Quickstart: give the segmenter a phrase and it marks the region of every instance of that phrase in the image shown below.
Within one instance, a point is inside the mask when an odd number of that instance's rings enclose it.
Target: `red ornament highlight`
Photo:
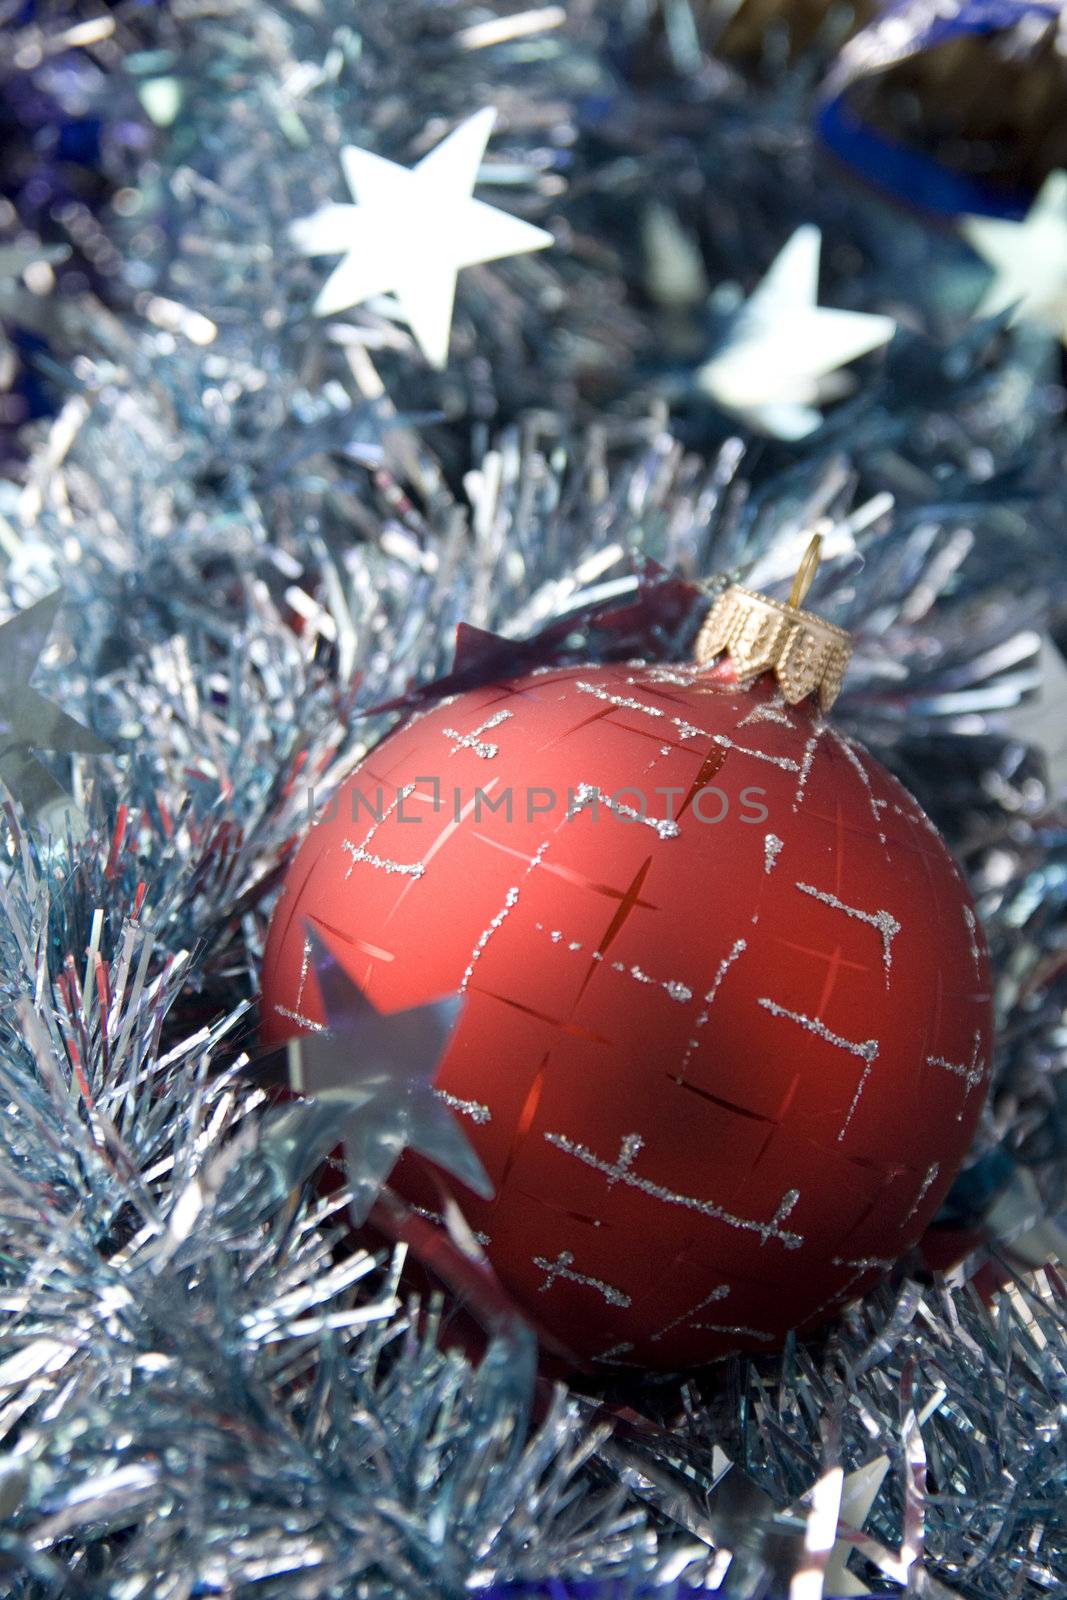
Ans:
[[[501,1280],[538,1321],[586,1360],[665,1369],[700,1364],[734,1349],[773,1350],[789,1329],[810,1330],[864,1290],[925,1231],[967,1150],[987,1084],[992,1019],[987,955],[967,888],[933,825],[902,786],[806,702],[789,706],[769,674],[743,689],[730,669],[625,665],[542,670],[445,701],[410,721],[372,751],[299,850],[274,918],[263,973],[263,1032],[270,1044],[323,1021],[305,941],[311,926],[380,1010],[402,1010],[460,990],[467,1003],[435,1082],[494,1181],[495,1198],[459,1197]],[[411,1199],[432,1206],[434,1190],[408,1157],[392,1179]]]

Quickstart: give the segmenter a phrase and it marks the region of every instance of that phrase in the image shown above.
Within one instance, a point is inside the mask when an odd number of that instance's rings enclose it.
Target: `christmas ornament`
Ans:
[[[974,249],[990,266],[995,274],[975,314],[990,315],[1011,310],[1011,321],[1028,321],[1047,327],[1067,344],[1067,171],[1059,170],[1050,174],[1022,222],[974,215],[962,219],[961,230]]]
[[[429,364],[442,369],[447,361],[457,275],[462,268],[547,247],[555,241],[548,232],[473,198],[473,191],[496,114],[490,107],[470,116],[410,170],[367,151],[349,145],[340,152],[345,178],[356,204],[332,204],[292,225],[293,242],[304,255],[343,255],[314,302],[316,314],[328,317],[386,292],[395,295],[400,312]]]
[[[991,1019],[987,958],[969,894],[935,829],[903,787],[826,720],[849,656],[848,636],[798,607],[815,558],[810,559],[787,606],[734,586],[717,601],[699,637],[697,665],[550,667],[490,683],[419,713],[371,752],[299,851],[274,918],[263,971],[263,1028],[269,1044],[322,1022],[323,1006],[307,951],[316,934],[378,1008],[391,1013],[459,992],[467,1002],[436,1079],[436,1090],[464,1126],[496,1191],[492,1200],[463,1195],[464,1211],[506,1288],[575,1353],[598,1361],[678,1368],[739,1348],[772,1349],[789,1328],[811,1329],[873,1283],[924,1231],[969,1145],[988,1071]],[[429,1211],[438,1191],[407,1158],[391,1182]]]
[[[821,231],[809,224],[796,230],[751,296],[741,306],[721,348],[696,372],[696,386],[723,408],[762,431],[783,439],[802,439],[821,424],[820,402],[846,391],[847,381],[836,375],[843,366],[891,340],[897,324],[890,317],[817,306]]]

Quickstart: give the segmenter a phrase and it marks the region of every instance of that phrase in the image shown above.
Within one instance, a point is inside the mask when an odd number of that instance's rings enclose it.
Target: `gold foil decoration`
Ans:
[[[697,637],[695,652],[698,664],[707,666],[724,653],[729,656],[741,683],[767,671],[774,671],[787,704],[794,705],[816,692],[822,711],[828,712],[837,698],[852,651],[851,635],[815,614],[798,608],[817,568],[821,538],[817,533],[808,546],[788,605],[734,584],[718,597]]]
[[[1047,176],[1067,163],[1067,44],[1060,8],[1047,11],[1042,29],[1040,13],[1017,6],[1017,25],[1005,5],[1001,24],[982,32],[957,35],[925,49],[915,27],[891,32],[891,19],[876,25],[847,49],[833,76],[845,78],[849,119],[906,148],[918,152],[947,171],[1011,198],[1038,190]]]
[[[762,77],[780,66],[783,57],[791,62],[813,54],[820,59],[826,59],[870,20],[876,9],[875,0],[699,0],[694,9],[701,36],[709,40],[716,55]]]

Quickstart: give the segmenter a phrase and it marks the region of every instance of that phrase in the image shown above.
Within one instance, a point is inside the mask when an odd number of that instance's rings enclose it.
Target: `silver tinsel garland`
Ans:
[[[752,91],[699,51],[695,12],[640,4],[283,6],[239,0],[174,9],[155,43],[111,65],[156,118],[155,153],[102,224],[122,264],[106,294],[47,295],[34,277],[13,289],[19,319],[43,337],[57,414],[24,430],[25,466],[0,488],[7,614],[63,585],[68,605],[35,684],[114,744],[115,754],[55,764],[78,804],[60,835],[6,803],[0,872],[0,1228],[0,1566],[11,1597],[455,1596],[521,1580],[619,1580],[620,1595],[690,1584],[748,1600],[801,1584],[819,1536],[819,1486],[885,1457],[889,1468],[865,1526],[835,1528],[871,1588],[980,1600],[1057,1592],[1067,1576],[1065,1286],[1050,1260],[1067,1169],[1067,810],[1042,754],[1013,730],[1064,606],[1064,437],[1048,341],[961,318],[975,270],[961,246],[825,180],[795,77]],[[448,669],[459,620],[580,656],[605,650],[599,615],[641,594],[638,564],[649,557],[708,591],[728,571],[772,589],[788,584],[811,521],[833,524],[813,604],[856,632],[859,646],[837,716],[910,784],[948,836],[971,880],[995,955],[1000,1032],[993,1094],[952,1215],[992,1239],[946,1277],[909,1264],[813,1345],[611,1395],[548,1388],[523,1328],[499,1328],[481,1365],[437,1347],[437,1303],[417,1306],[391,1260],[345,1244],[343,1186],[323,1196],[311,1152],[280,1138],[254,1076],[256,975],[274,888],[308,815],[389,723],[375,708]],[[326,327],[309,317],[315,270],[283,244],[288,221],[335,191],[339,144],[365,142],[411,158],[482,101],[498,104],[504,125],[486,174],[515,209],[558,232],[561,249],[472,272],[462,281],[451,367],[427,380],[395,322],[367,311]],[[714,332],[700,277],[752,284],[797,219],[822,223],[834,303],[891,309],[909,330],[811,440],[792,448],[748,439],[678,383]],[[647,632],[649,653],[684,649],[686,621]],[[999,1293],[979,1293],[1006,1251]]]

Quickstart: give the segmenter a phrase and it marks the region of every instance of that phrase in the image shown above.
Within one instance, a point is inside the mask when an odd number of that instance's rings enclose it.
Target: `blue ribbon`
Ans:
[[[702,1600],[706,1600],[708,1591],[704,1589],[697,1590],[680,1584],[646,1589],[635,1589],[628,1580],[586,1581],[567,1582],[561,1579],[548,1579],[534,1582],[496,1585],[485,1591],[485,1600]],[[771,1600],[786,1600],[785,1594],[771,1597]],[[833,1596],[827,1595],[824,1600],[836,1600]],[[867,1600],[876,1600],[873,1595]]]
[[[866,126],[849,104],[849,93],[854,84],[959,36],[992,34],[1006,30],[1031,17],[1049,23],[1059,15],[1059,7],[1046,0],[966,0],[950,11],[937,9],[929,0],[902,0],[885,8],[878,19],[848,42],[826,84],[825,98],[814,119],[817,133],[827,148],[871,181],[906,202],[939,215],[981,214],[1017,219],[1026,215],[1033,197],[1028,191],[995,189],[980,180],[949,172],[936,160]]]

